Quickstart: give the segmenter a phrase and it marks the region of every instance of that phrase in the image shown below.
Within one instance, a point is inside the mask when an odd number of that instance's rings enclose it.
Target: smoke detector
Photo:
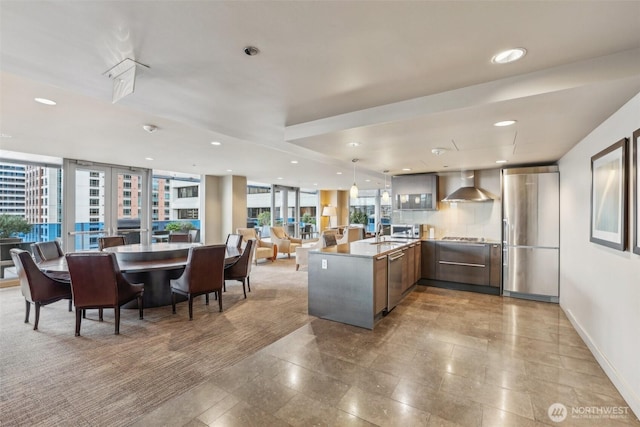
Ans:
[[[142,126],[144,130],[148,132],[148,133],[152,133],[156,131],[158,129],[157,126],[151,124],[147,124]]]
[[[433,148],[431,151],[433,155],[439,156],[445,153],[447,150],[443,148]]]

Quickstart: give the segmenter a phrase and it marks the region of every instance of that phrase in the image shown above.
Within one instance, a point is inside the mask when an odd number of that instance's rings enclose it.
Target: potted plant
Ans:
[[[191,222],[170,222],[172,223],[168,223],[165,227],[165,230],[172,232],[181,232],[186,233],[190,230],[194,229],[195,228]]]
[[[350,219],[350,223],[353,224],[361,224],[366,226],[367,222],[367,217],[366,213],[360,210],[353,210],[355,211],[351,212]]]
[[[270,211],[264,211],[257,215],[258,223],[258,224],[260,228],[260,235],[263,237],[268,237],[270,234],[269,229],[271,221],[270,215]]]

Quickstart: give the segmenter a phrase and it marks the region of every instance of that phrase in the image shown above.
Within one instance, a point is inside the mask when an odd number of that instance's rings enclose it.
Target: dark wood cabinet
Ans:
[[[425,279],[434,280],[436,279],[436,270],[435,266],[436,254],[436,241],[421,241],[421,277]]]

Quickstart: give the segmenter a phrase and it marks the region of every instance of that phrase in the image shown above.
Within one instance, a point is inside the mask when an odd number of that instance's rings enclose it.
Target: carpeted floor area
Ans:
[[[38,331],[33,331],[34,309],[29,324],[23,323],[25,306],[19,287],[0,289],[0,337],[2,341],[0,355],[0,425],[123,426],[131,423],[169,399],[202,383],[224,368],[234,364],[309,322],[312,317],[307,314],[307,271],[295,271],[295,259],[280,258],[275,263],[267,262],[253,267],[251,278],[251,291],[245,301],[240,282],[227,282],[227,292],[223,294],[223,312],[219,314],[217,302],[212,299],[209,306],[204,306],[204,296],[194,301],[194,320],[189,322],[187,303],[179,303],[176,316],[171,314],[171,306],[145,309],[144,320],[138,320],[137,310],[122,310],[120,336],[113,335],[113,310],[105,310],[104,322],[97,322],[97,310],[90,311],[82,323],[81,337],[74,337],[75,313],[67,311],[67,301],[61,301],[42,308]]]

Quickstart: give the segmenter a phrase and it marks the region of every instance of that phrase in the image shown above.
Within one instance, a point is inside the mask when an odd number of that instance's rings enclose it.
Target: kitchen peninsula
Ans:
[[[420,241],[415,239],[390,238],[377,242],[373,238],[311,251],[309,252],[308,286],[309,314],[319,317],[365,328],[372,329],[377,321],[388,312],[411,291],[420,277]]]

